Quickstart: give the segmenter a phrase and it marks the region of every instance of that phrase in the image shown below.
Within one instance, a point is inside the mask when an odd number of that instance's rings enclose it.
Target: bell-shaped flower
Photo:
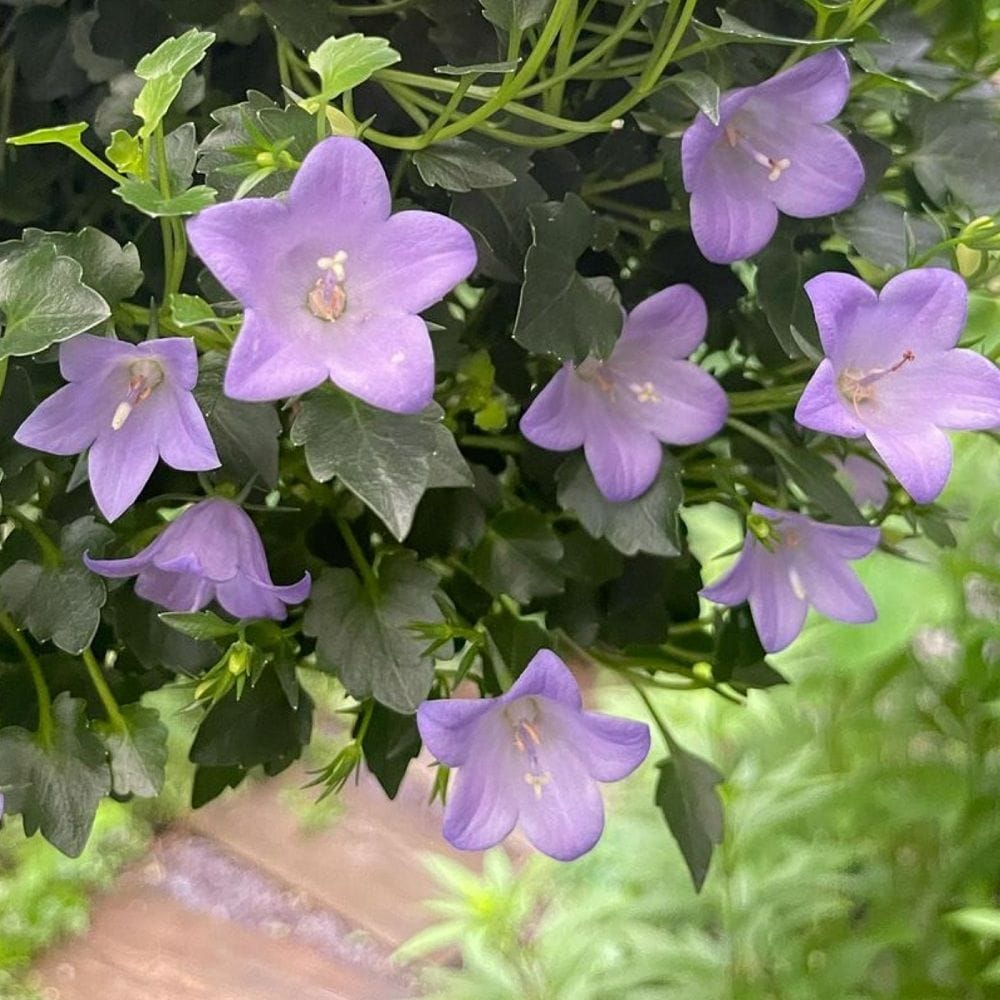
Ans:
[[[125,578],[137,575],[135,590],[137,595],[169,610],[189,612],[201,610],[214,600],[234,617],[285,619],[287,605],[302,603],[310,593],[311,581],[308,572],[296,584],[276,586],[271,579],[262,542],[253,522],[237,503],[221,498],[209,498],[196,503],[173,520],[151,544],[130,559],[94,559],[85,553],[84,561],[89,569],[108,578]]]
[[[643,723],[583,710],[579,686],[562,660],[549,650],[540,650],[507,693],[492,699],[454,699],[423,702],[416,717],[422,739],[437,760],[457,770],[450,789],[444,819],[444,836],[453,846],[465,850],[484,850],[504,840],[517,824],[535,848],[558,860],[572,860],[594,847],[604,830],[604,806],[597,783],[617,781],[628,775],[646,758],[650,745],[649,727]]]
[[[891,279],[878,294],[857,277],[837,272],[820,274],[806,283],[805,290],[811,300],[826,356],[808,383],[795,410],[795,419],[805,427],[848,438],[866,437],[889,470],[918,503],[934,501],[943,488],[950,473],[952,456],[947,430],[988,429],[1000,426],[1000,371],[994,363],[974,351],[955,347],[967,317],[967,290],[961,277],[945,269],[928,268],[906,271]]]
[[[684,185],[689,194],[693,236],[706,259],[726,264],[755,254],[769,242],[777,226],[778,212],[803,219],[838,213],[854,203],[864,182],[864,167],[850,142],[828,123],[844,108],[849,92],[850,70],[841,52],[831,49],[813,56],[755,86],[731,90],[722,95],[718,125],[700,112],[682,138],[682,162]]]
[[[885,470],[875,462],[861,455],[852,453],[843,459],[833,456],[825,456],[835,471],[835,477],[841,484],[859,507],[870,507],[880,510],[889,498]]]
[[[589,357],[579,365],[565,364],[527,409],[520,422],[521,434],[539,447],[563,452],[583,446],[587,462],[602,494],[610,501],[626,501],[641,495],[655,479],[662,460],[662,443],[682,445],[697,443],[714,435],[724,424],[729,407],[724,391],[707,372],[686,359],[704,339],[708,315],[702,297],[689,285],[674,285],[644,300],[625,319],[621,335],[608,359]]]
[[[60,372],[69,383],[42,402],[15,432],[14,439],[23,445],[57,455],[75,455],[89,448],[88,463],[89,482],[97,505],[106,518],[112,522],[133,504],[151,475],[160,457],[171,468],[188,471],[205,471],[221,465],[204,418],[191,392],[199,375],[194,341],[183,337],[156,339],[137,344],[82,333],[59,346]]]
[[[428,329],[418,313],[437,302],[473,271],[477,257],[471,234],[447,216],[425,211],[406,211],[391,215],[391,190],[379,159],[358,139],[334,136],[317,144],[304,159],[285,198],[245,198],[207,208],[186,224],[192,247],[218,279],[245,306],[245,318],[229,360],[224,383],[226,395],[240,400],[274,400],[302,393],[329,380],[376,407],[402,413],[417,412],[430,403],[434,385],[434,359]]]
[[[743,548],[734,565],[720,580],[701,590],[702,597],[731,607],[747,600],[762,646],[771,653],[787,647],[801,632],[809,605],[829,618],[852,623],[871,622],[878,616],[871,599],[847,562],[867,556],[878,544],[880,533],[878,527],[844,526],[818,522],[801,514],[775,510],[755,502],[749,517]]]

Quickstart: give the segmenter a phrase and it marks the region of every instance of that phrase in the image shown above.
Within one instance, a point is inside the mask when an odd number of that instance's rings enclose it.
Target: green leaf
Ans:
[[[219,318],[209,303],[199,296],[185,293],[175,293],[170,295],[167,301],[171,323],[182,329],[199,325],[219,323]]]
[[[561,204],[551,202],[530,207],[529,213],[533,239],[524,261],[524,279],[513,335],[521,345],[532,352],[553,354],[562,360],[582,361],[590,354],[605,356],[611,352],[622,326],[621,306],[576,272],[576,259],[598,240],[597,218],[577,195],[570,193]]]
[[[441,426],[442,411],[435,403],[416,416],[396,414],[370,406],[351,395],[332,389],[322,389],[307,396],[291,429],[291,442],[303,446],[311,475],[321,483],[336,476],[379,516],[397,539],[402,540],[409,533],[416,507],[426,488],[441,484],[442,474],[451,471],[447,485],[472,485],[471,475],[449,432]]]
[[[552,5],[553,0],[480,0],[484,17],[503,31],[509,33],[515,28],[521,31],[543,21]]]
[[[714,846],[722,842],[724,821],[722,805],[716,788],[724,779],[720,772],[707,761],[687,751],[668,736],[669,758],[659,763],[660,773],[655,792],[655,803],[663,813],[665,820],[681,851],[692,878],[696,891],[700,891],[708,871]]]
[[[216,798],[227,789],[237,787],[246,777],[248,772],[245,768],[236,765],[221,767],[214,767],[201,765],[196,767],[192,785],[191,802],[191,809],[199,809]]]
[[[362,747],[366,764],[390,799],[395,799],[409,764],[420,752],[421,742],[415,716],[397,713],[375,702],[368,728],[362,741]]]
[[[954,926],[983,938],[994,940],[1000,939],[1000,909],[981,907],[969,907],[963,909],[947,913],[945,919]]]
[[[318,94],[302,101],[302,106],[313,114],[328,102],[369,79],[374,73],[399,61],[401,57],[399,53],[391,48],[387,39],[378,37],[366,37],[358,32],[344,36],[328,38],[314,51],[308,54],[308,65],[320,78],[320,90]]]
[[[706,24],[697,20],[691,22],[697,33],[702,39],[719,44],[739,43],[756,44],[770,44],[808,48],[824,48],[835,45],[845,45],[851,42],[852,38],[830,38],[812,39],[778,35],[757,29],[718,7],[716,12],[720,23],[716,26]]]
[[[129,178],[112,190],[125,202],[152,217],[175,217],[195,214],[215,202],[217,191],[206,185],[196,185],[178,194],[165,197],[151,182],[133,178]]]
[[[441,75],[454,76],[476,76],[488,74],[503,74],[517,69],[520,60],[507,60],[498,62],[481,63],[459,66],[448,64],[434,67],[434,72]]]
[[[766,688],[787,683],[786,679],[766,661],[766,654],[761,644],[748,607],[744,604],[731,609],[725,622],[716,628],[716,643],[713,661],[713,676],[717,681],[726,682],[737,689],[744,692],[750,688]]]
[[[359,700],[371,696],[388,708],[403,714],[412,714],[427,695],[434,677],[433,660],[424,654],[427,641],[408,626],[416,622],[438,623],[444,620],[434,596],[438,582],[436,575],[406,552],[383,557],[378,567],[378,593],[368,594],[351,569],[326,569],[313,589],[302,627],[306,634],[317,637],[317,659],[319,667],[336,673],[350,694]]]
[[[467,192],[476,189],[500,187],[516,182],[516,175],[488,154],[483,148],[468,140],[460,139],[450,139],[413,153],[413,162],[425,183],[431,186],[438,186],[450,191]]]
[[[912,213],[883,197],[871,196],[856,204],[853,208],[834,217],[835,230],[851,243],[859,254],[880,268],[903,270],[913,254],[920,254],[936,244],[942,237],[937,227],[926,219]],[[946,254],[942,251],[941,260],[946,259]]]
[[[82,144],[81,139],[82,135],[89,127],[88,123],[84,122],[41,128],[15,136],[8,137],[6,141],[9,145],[20,146],[47,144],[60,144],[72,149],[76,149]]]
[[[120,172],[133,175],[140,174],[143,166],[143,146],[139,138],[122,129],[116,129],[111,136],[111,142],[105,150],[106,157]]]
[[[647,491],[634,500],[622,503],[609,502],[600,492],[582,455],[575,455],[562,464],[556,475],[559,503],[565,509],[574,511],[585,529],[596,538],[604,538],[619,551],[630,556],[640,551],[662,556],[677,556],[681,549],[678,514],[683,498],[679,465],[670,453],[664,452],[663,461],[656,479]]]
[[[537,652],[552,645],[552,640],[539,621],[540,616],[522,616],[514,614],[509,608],[504,607],[482,618],[480,623],[486,628],[490,654],[500,659],[512,676],[518,676]]]
[[[100,724],[98,728],[110,753],[110,764],[113,792],[119,796],[133,795],[145,798],[154,798],[163,788],[167,755],[167,730],[155,709],[133,704],[120,709],[125,727],[119,728],[109,724]]]
[[[314,49],[343,24],[343,16],[329,0],[258,0],[258,5],[285,37],[303,52]]]
[[[104,744],[86,727],[85,702],[62,692],[52,705],[54,728],[51,746],[41,745],[37,735],[15,726],[0,731],[0,785],[21,786],[16,792],[7,796],[7,809],[22,814],[25,831],[29,836],[39,830],[48,841],[69,857],[78,857],[88,841],[98,803],[112,788]]]
[[[720,89],[716,81],[705,73],[697,70],[689,70],[664,78],[663,84],[679,88],[713,124],[719,124],[719,113]]]
[[[523,604],[537,597],[549,596],[563,592],[563,578],[559,563],[563,555],[563,546],[545,516],[532,508],[522,507],[501,512],[492,519],[482,540],[469,556],[468,567],[478,582],[494,595],[507,594]]]
[[[256,403],[234,400],[224,394],[223,385],[226,357],[212,351],[202,357],[199,380],[194,390],[195,398],[204,414],[224,471],[242,486],[256,476],[270,489],[277,485],[279,472],[279,437],[282,428],[280,418],[271,403]]]
[[[203,611],[199,612],[161,612],[158,616],[162,622],[184,635],[196,640],[225,639],[239,635],[239,628],[237,624],[226,621],[212,611]]]
[[[778,442],[773,452],[786,476],[797,484],[806,496],[838,523],[856,525],[867,524],[849,494],[837,480],[832,466],[819,455],[803,447],[785,442]]]
[[[136,66],[135,74],[146,82],[136,99],[133,108],[134,113],[144,121],[139,134],[147,141],[162,121],[172,103],[180,92],[184,77],[202,61],[207,50],[215,39],[214,33],[192,29],[179,36],[166,39],[152,52],[142,58]]]
[[[79,654],[90,645],[100,623],[100,610],[105,603],[106,593],[103,580],[84,566],[81,556],[86,549],[97,555],[114,535],[109,529],[88,516],[74,521],[63,529],[60,545],[62,563],[56,567],[43,566],[24,560],[17,561],[0,576],[0,602],[21,628],[27,628],[38,641],[51,640],[55,645],[71,654]]]
[[[0,358],[35,354],[56,343],[88,330],[109,317],[110,309],[102,297],[82,282],[82,268],[78,262],[58,255],[53,245],[42,245],[23,253],[0,261],[0,311],[4,324],[3,335],[0,339]]]

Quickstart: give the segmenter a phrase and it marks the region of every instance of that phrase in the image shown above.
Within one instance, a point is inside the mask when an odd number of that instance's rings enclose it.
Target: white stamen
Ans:
[[[789,582],[796,597],[801,600],[806,597],[806,591],[802,579],[794,567],[788,568],[788,576]]]
[[[543,789],[551,780],[551,776],[549,772],[545,772],[541,774],[536,774],[529,772],[524,773],[524,781],[531,786],[537,799],[541,798]]]
[[[655,390],[655,385],[648,381],[640,384],[636,383],[630,384],[629,389],[636,396],[638,403],[657,403],[661,402],[661,398]]]
[[[113,430],[120,430],[125,423],[134,408],[131,403],[127,401],[122,401],[117,407],[112,418],[111,425]]]
[[[317,261],[317,267],[322,270],[326,270],[331,271],[338,282],[344,282],[346,273],[344,265],[348,258],[347,252],[343,250],[339,250],[331,257],[320,257]]]

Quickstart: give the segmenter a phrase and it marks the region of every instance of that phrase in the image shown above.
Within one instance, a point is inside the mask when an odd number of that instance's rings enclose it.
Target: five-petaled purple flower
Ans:
[[[204,418],[191,393],[198,376],[197,354],[193,341],[183,337],[158,339],[135,344],[83,333],[61,344],[59,352],[60,371],[68,383],[40,404],[15,432],[14,439],[23,445],[54,454],[73,455],[90,448],[88,460],[89,480],[97,505],[109,521],[115,520],[137,499],[160,457],[172,468],[189,471],[204,471],[221,465]]]
[[[406,211],[390,216],[392,194],[379,159],[359,140],[335,136],[319,143],[305,158],[285,199],[248,198],[207,208],[187,223],[192,246],[218,279],[246,308],[244,323],[230,357],[223,388],[229,397],[245,400],[273,400],[305,392],[328,379],[374,406],[400,413],[418,412],[430,402],[434,385],[434,357],[426,324],[417,314],[439,300],[475,269],[476,253],[471,236],[460,224],[443,215],[424,211]]]
[[[466,850],[483,850],[500,842],[518,825],[537,849],[558,860],[571,860],[590,850],[600,838],[604,824],[603,802],[596,782],[618,781],[629,774],[645,759],[651,742],[646,724],[583,710],[579,686],[565,664],[550,650],[540,650],[508,692],[494,699],[425,701],[418,710],[417,721],[423,741],[440,762],[458,770],[445,812],[444,835],[453,846]]]
[[[620,338],[607,360],[589,357],[578,366],[568,362],[538,395],[521,419],[520,428],[526,438],[543,448],[562,452],[582,447],[600,492],[610,501],[626,501],[641,495],[655,479],[662,460],[661,442],[684,445],[700,442],[714,435],[725,422],[728,406],[725,393],[709,374],[686,359],[704,339],[707,323],[706,307],[700,295],[689,285],[674,285],[644,300],[626,317]]]
[[[261,539],[250,517],[234,502],[220,498],[209,498],[196,503],[171,522],[153,542],[134,557],[122,559],[94,559],[85,553],[83,562],[93,571],[107,577],[124,578],[138,574],[135,586],[136,595],[170,610],[191,612],[202,609],[214,599],[234,617],[285,619],[287,605],[301,603],[309,595],[311,580],[307,572],[298,583],[280,587],[272,583]]]
[[[794,414],[797,421],[808,428],[848,438],[865,437],[905,489],[920,503],[930,502],[942,491],[950,472],[952,455],[946,429],[988,429],[1000,425],[1000,369],[976,351],[954,348],[966,321],[967,290],[961,277],[941,268],[904,271],[889,281],[878,295],[859,278],[841,273],[823,273],[806,282],[805,289],[813,306],[826,356],[805,388]]]
[[[713,602],[733,606],[748,600],[761,643],[768,652],[777,652],[791,643],[801,631],[809,605],[829,618],[852,623],[872,622],[877,616],[873,603],[848,562],[868,555],[879,544],[879,528],[821,523],[803,515],[753,504],[742,551],[732,568],[717,582],[702,589],[701,594]]]
[[[851,143],[827,123],[842,110],[849,93],[850,72],[843,54],[833,49],[817,54],[755,86],[728,91],[720,101],[720,123],[715,125],[701,112],[682,137],[682,163],[685,188],[691,193],[690,208],[693,235],[705,258],[718,263],[728,263],[754,254],[766,245],[775,231],[779,210],[789,216],[807,219],[846,210],[856,199],[864,182],[864,168]]]
[[[884,469],[871,459],[852,453],[842,460],[833,456],[827,456],[827,460],[835,470],[835,475],[858,506],[869,506],[880,510],[887,501],[889,494]]]

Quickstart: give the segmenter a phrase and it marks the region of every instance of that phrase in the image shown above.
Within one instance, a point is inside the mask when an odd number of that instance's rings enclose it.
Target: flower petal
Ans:
[[[423,702],[417,710],[417,724],[422,740],[436,759],[449,767],[458,767],[466,764],[477,725],[483,717],[495,704],[493,699],[479,698],[474,699],[451,698]]]
[[[753,101],[775,105],[785,114],[817,123],[829,121],[840,113],[847,101],[850,85],[850,69],[844,55],[838,49],[828,49],[803,60],[787,70],[781,72],[753,88]]]
[[[939,495],[947,481],[951,469],[952,457],[950,441],[944,431],[930,425],[914,432],[898,431],[887,427],[871,428],[868,433],[869,441],[892,473],[917,503],[929,503]]]
[[[793,588],[789,574],[792,566],[784,553],[772,554],[762,550],[751,564],[751,582],[749,601],[752,616],[763,647],[769,652],[776,652],[788,646],[801,632],[808,607],[806,599],[797,595]]]
[[[870,310],[874,310],[878,302],[878,294],[864,282],[853,275],[839,272],[825,272],[805,282],[804,289],[811,302],[825,353],[837,364],[851,349],[852,334],[859,324],[859,316]]]
[[[432,401],[435,375],[433,349],[426,325],[420,317],[401,313],[396,315],[377,314],[333,332],[325,355],[330,377],[336,385],[374,406],[396,413],[417,413]]]
[[[684,359],[688,357],[705,338],[708,320],[705,300],[691,285],[679,284],[664,289],[641,302],[628,314],[612,358],[616,359],[626,345],[634,352],[656,351],[668,358]]]
[[[727,141],[725,127],[732,118],[752,96],[753,87],[734,89],[723,94],[720,100],[719,117],[719,124],[713,124],[701,111],[696,115],[694,120],[684,133],[681,144],[682,171],[685,190],[691,192],[696,188],[701,178],[704,161],[718,143]]]
[[[140,405],[119,430],[112,430],[110,426],[99,435],[90,449],[88,461],[89,482],[97,505],[109,522],[115,520],[133,504],[148,481],[159,458],[154,427],[150,424],[157,412]]]
[[[439,301],[475,269],[477,258],[475,245],[469,232],[459,223],[444,215],[423,211],[404,211],[394,215],[376,229],[348,262],[348,294],[352,303],[358,300],[363,311],[418,313]]]
[[[619,502],[634,499],[646,491],[655,479],[662,461],[662,446],[653,434],[629,420],[626,416],[608,407],[600,420],[594,419],[588,422],[584,446],[586,459],[600,492],[610,501]]]
[[[132,557],[117,559],[97,559],[90,557],[86,551],[82,558],[84,563],[91,571],[108,578],[127,578],[137,574],[150,564],[157,544],[157,540]]]
[[[519,698],[531,695],[544,696],[570,708],[579,710],[582,706],[582,699],[577,681],[563,660],[552,651],[546,648],[538,651],[512,686],[502,697],[502,703],[507,704]]]
[[[839,525],[808,520],[809,529],[815,540],[812,550],[821,553],[828,552],[843,560],[853,560],[863,558],[869,554],[878,546],[881,533],[878,527]]]
[[[311,582],[308,573],[296,584],[280,587],[255,579],[244,572],[238,572],[232,579],[215,583],[215,595],[219,604],[235,618],[267,618],[284,621],[288,614],[286,604],[300,603],[308,595]]]
[[[283,327],[255,310],[248,310],[230,356],[224,379],[224,393],[232,399],[251,401],[272,401],[300,394],[323,383],[328,378],[328,369],[314,339],[299,332],[290,323]]]
[[[595,712],[584,712],[567,719],[566,735],[573,743],[577,753],[583,760],[590,776],[598,781],[609,782],[621,780],[633,771],[644,761],[650,749],[650,734],[648,724]]]
[[[718,604],[729,606],[736,606],[747,600],[750,591],[752,578],[751,568],[755,555],[752,536],[748,535],[744,542],[744,546],[738,557],[726,573],[709,586],[703,587],[699,593],[703,597]]]
[[[173,387],[189,391],[195,387],[198,375],[198,356],[193,338],[185,337],[167,337],[143,342],[135,346],[136,353],[139,357],[156,359],[167,369],[166,376]]]
[[[158,391],[168,395],[169,405],[159,407],[160,418],[156,423],[157,445],[160,456],[167,465],[175,469],[191,471],[203,471],[220,467],[221,463],[203,415],[190,392],[170,386],[163,386]]]
[[[794,418],[802,426],[843,437],[856,438],[865,434],[866,428],[859,418],[851,413],[836,385],[836,374],[831,360],[827,358],[822,361],[806,386],[795,408]]]
[[[59,344],[59,362],[60,372],[67,381],[88,381],[93,382],[104,378],[110,369],[121,364],[126,364],[135,359],[137,352],[136,346],[114,338],[87,334],[80,334]]]
[[[18,428],[14,434],[14,440],[24,446],[52,454],[73,455],[84,451],[110,422],[104,420],[106,408],[101,407],[99,398],[95,398],[95,386],[91,383],[70,383],[43,400]]]
[[[583,446],[587,423],[587,412],[592,405],[591,391],[575,373],[572,365],[567,364],[558,371],[530,405],[521,418],[519,426],[523,436],[536,445],[554,451],[567,451]]]
[[[193,574],[168,572],[151,566],[140,572],[135,584],[135,593],[144,599],[172,611],[189,612],[201,610],[211,602],[214,596],[214,587],[210,581]]]
[[[809,602],[820,613],[835,620],[859,624],[874,621],[878,615],[871,598],[850,566],[840,558],[829,554],[825,555],[814,550],[809,553],[809,557],[796,560],[795,565]]]
[[[883,328],[897,331],[900,342],[912,347],[919,357],[922,350],[946,350],[955,346],[966,322],[968,305],[968,293],[964,280],[957,274],[944,268],[919,268],[902,272],[886,283],[879,295],[880,316]]]

